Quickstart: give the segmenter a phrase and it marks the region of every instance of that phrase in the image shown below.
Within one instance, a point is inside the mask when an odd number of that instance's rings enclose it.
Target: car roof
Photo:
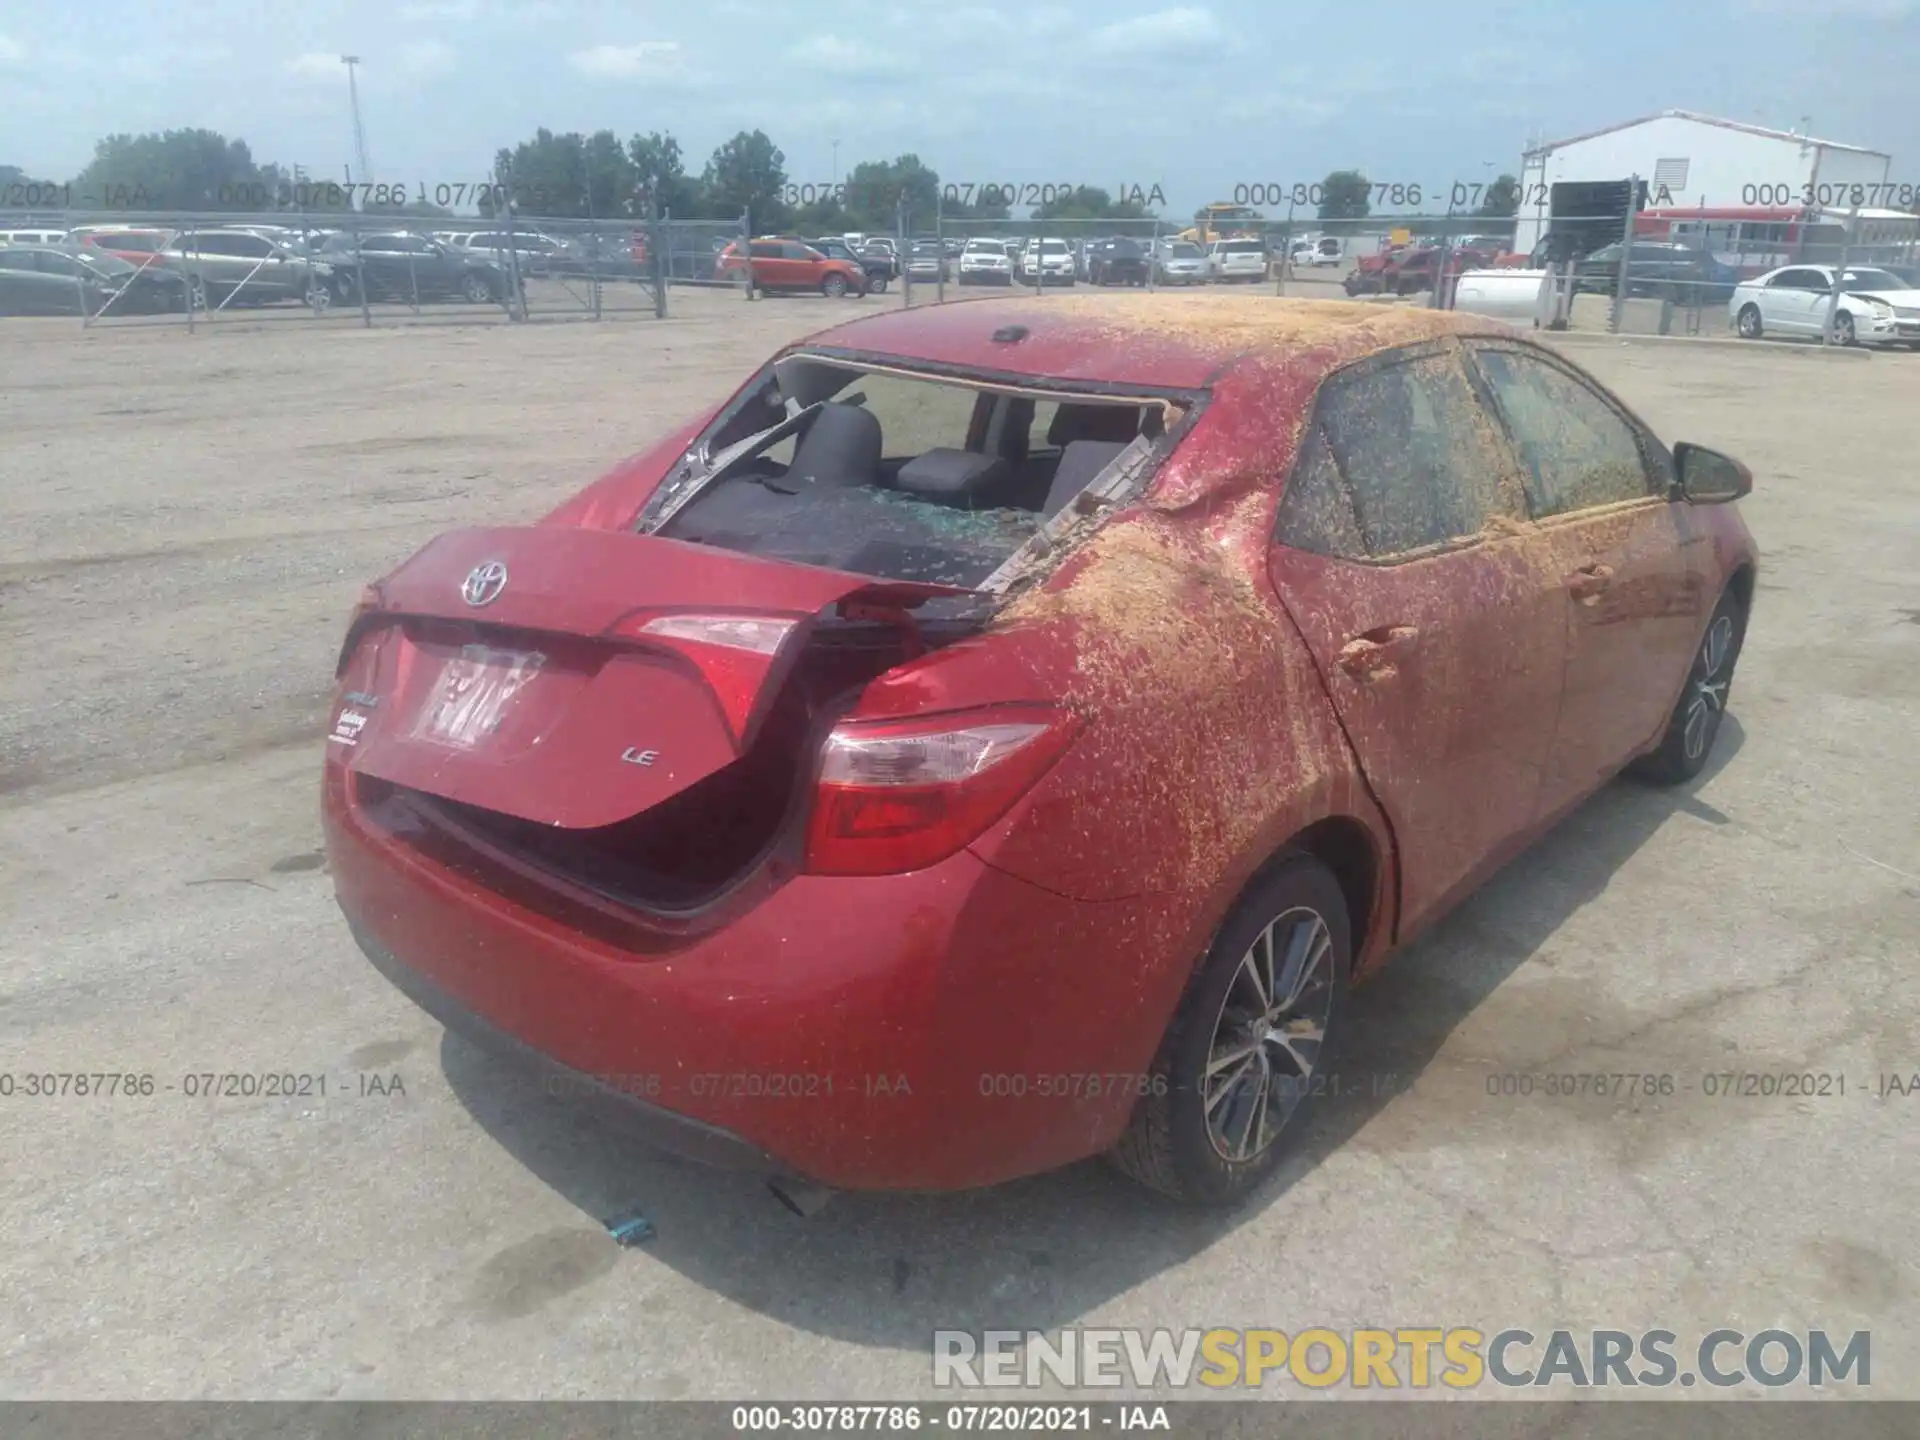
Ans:
[[[1181,389],[1202,388],[1222,369],[1249,358],[1289,360],[1314,356],[1326,368],[1376,351],[1452,334],[1511,335],[1510,328],[1463,312],[1259,295],[1104,295],[970,300],[912,310],[892,310],[839,325],[801,342],[801,348],[826,347],[927,364],[1024,375]],[[1005,326],[1023,326],[1028,334],[1014,345],[995,341],[991,335]]]

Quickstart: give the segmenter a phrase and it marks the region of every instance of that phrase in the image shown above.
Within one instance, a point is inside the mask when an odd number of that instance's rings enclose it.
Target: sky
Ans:
[[[914,151],[948,182],[1161,187],[1171,214],[1235,196],[1235,186],[1315,182],[1334,168],[1361,168],[1376,184],[1478,182],[1517,167],[1529,138],[1556,138],[1673,107],[1775,126],[1891,152],[1895,180],[1920,182],[1920,106],[1912,94],[1920,47],[1920,0],[1704,0],[1683,8],[1647,0],[1442,6],[1401,0],[1028,3],[913,0],[626,0],[195,0],[189,5],[0,0],[0,160],[54,181],[72,178],[104,134],[202,126],[248,141],[255,157],[338,178],[354,153],[343,52],[357,54],[372,181],[433,187],[483,181],[496,148],[550,130],[673,131],[696,172],[713,147],[740,129],[764,128],[781,148],[794,183],[829,183],[857,161]]]

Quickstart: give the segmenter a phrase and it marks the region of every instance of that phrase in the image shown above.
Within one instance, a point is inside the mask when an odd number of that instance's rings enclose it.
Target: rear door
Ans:
[[[757,242],[750,242],[750,263],[753,283],[757,287],[773,289],[785,288],[793,283],[789,276],[790,266],[783,256],[781,243],[775,242]]]
[[[1475,341],[1470,348],[1521,465],[1529,510],[1557,567],[1568,644],[1561,717],[1539,796],[1540,817],[1556,815],[1611,779],[1633,754],[1657,737],[1677,697],[1712,600],[1705,589],[1710,560],[1707,536],[1690,507],[1670,499],[1670,456],[1619,405],[1557,358],[1518,344]]]
[[[262,237],[238,232],[229,232],[215,236],[203,236],[203,244],[217,245],[220,281],[236,289],[241,298],[256,301],[278,298],[288,293],[288,277],[273,245]]]
[[[359,639],[341,672],[344,700],[328,740],[355,773],[537,822],[571,828],[601,827],[648,809],[743,755],[817,614],[838,601],[910,606],[932,596],[965,593],[952,586],[891,581],[760,558],[652,536],[558,526],[454,531],[438,538],[378,585],[379,606],[356,624]]]
[[[1387,355],[1341,372],[1323,385],[1299,460],[1282,497],[1269,574],[1311,650],[1370,788],[1393,826],[1400,864],[1401,934],[1411,933],[1517,847],[1530,821],[1557,723],[1566,642],[1565,597],[1544,546],[1518,530],[1524,507],[1511,456],[1471,387],[1457,349],[1431,346]]]

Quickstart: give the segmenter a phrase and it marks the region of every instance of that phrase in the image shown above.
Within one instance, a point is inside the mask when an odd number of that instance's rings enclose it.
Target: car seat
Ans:
[[[767,483],[769,487],[790,494],[812,485],[863,486],[877,482],[882,449],[882,433],[879,420],[870,411],[850,403],[825,403],[797,443],[792,463],[782,478]]]

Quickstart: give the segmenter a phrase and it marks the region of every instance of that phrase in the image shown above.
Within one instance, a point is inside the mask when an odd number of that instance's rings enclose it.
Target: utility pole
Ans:
[[[840,142],[838,138],[831,140],[832,154],[832,185],[837,189],[838,183],[838,151]]]
[[[342,55],[341,62],[348,68],[350,100],[356,160],[360,171],[360,184],[371,184],[371,175],[365,136],[357,93],[356,67],[360,62],[360,57],[352,55]]]

